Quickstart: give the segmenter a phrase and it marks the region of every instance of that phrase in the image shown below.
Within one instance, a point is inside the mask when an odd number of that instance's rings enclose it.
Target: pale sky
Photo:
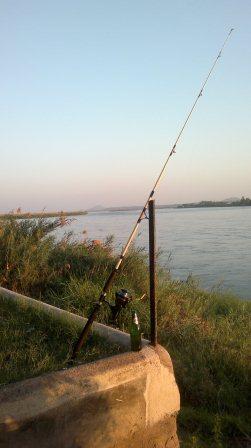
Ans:
[[[106,206],[143,204],[190,107],[227,33],[232,26],[235,30],[186,130],[156,195],[157,203],[163,204],[225,198],[233,196],[251,196],[251,0],[185,1],[151,0],[77,0],[67,1],[1,0],[0,5],[0,53],[1,57],[0,144],[1,155],[0,172],[0,211],[8,211],[19,206],[24,210],[83,209],[100,204]]]

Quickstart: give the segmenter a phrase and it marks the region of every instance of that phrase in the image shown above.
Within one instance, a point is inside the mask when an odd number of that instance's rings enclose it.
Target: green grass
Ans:
[[[169,352],[172,358],[176,377],[181,394],[182,409],[179,418],[179,427],[183,448],[224,447],[246,447],[250,440],[250,415],[249,411],[250,393],[250,327],[251,303],[216,291],[205,293],[191,277],[185,282],[173,281],[168,274],[159,269],[157,294],[158,300],[158,311],[159,341]],[[69,235],[57,243],[53,236],[53,230],[59,225],[57,221],[49,224],[43,220],[37,223],[5,221],[0,224],[0,284],[7,287],[40,299],[70,311],[87,316],[115,262],[112,246],[112,240],[108,239],[104,246],[96,246],[87,240],[78,243],[71,240]],[[134,296],[132,307],[137,309],[145,336],[149,338],[149,313],[148,296],[140,300],[141,295],[148,292],[148,272],[146,256],[143,251],[132,248],[124,263],[123,269],[117,277],[107,298],[113,302],[115,290],[125,287],[131,290]],[[130,308],[122,312],[119,323],[120,328],[128,330],[130,322]],[[105,305],[100,312],[99,320],[105,323],[109,322],[109,309]]]
[[[60,322],[46,315],[41,311],[34,310],[33,308],[22,305],[13,303],[4,298],[0,297],[0,331],[1,335],[0,340],[0,386],[30,377],[34,377],[46,372],[67,368],[67,363],[72,352],[72,344],[76,339],[78,332],[75,325]],[[76,363],[90,362],[113,354],[117,354],[122,350],[114,344],[110,344],[96,334],[93,334],[84,350],[81,353]]]

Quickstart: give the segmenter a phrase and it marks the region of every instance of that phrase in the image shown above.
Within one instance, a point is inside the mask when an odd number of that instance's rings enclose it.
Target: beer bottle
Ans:
[[[136,311],[132,311],[132,322],[130,330],[131,346],[131,350],[133,351],[137,351],[141,350],[142,346],[142,341],[140,327],[138,317]]]

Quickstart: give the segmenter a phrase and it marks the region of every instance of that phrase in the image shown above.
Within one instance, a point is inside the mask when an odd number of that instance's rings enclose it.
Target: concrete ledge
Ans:
[[[0,287],[0,296],[7,300],[9,300],[25,307],[31,307],[41,311],[49,315],[53,316],[54,319],[64,322],[68,322],[73,323],[78,327],[81,332],[87,320],[86,318],[56,307],[46,303],[26,296],[9,290],[2,287]],[[112,343],[114,343],[126,348],[130,348],[130,336],[129,334],[105,325],[101,324],[95,321],[93,325],[93,330],[100,335]],[[143,346],[149,344],[149,341],[145,339],[142,340]]]

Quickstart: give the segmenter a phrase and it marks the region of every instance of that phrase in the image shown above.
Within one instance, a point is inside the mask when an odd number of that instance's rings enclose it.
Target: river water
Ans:
[[[184,280],[190,274],[199,279],[201,285],[207,289],[216,288],[225,289],[237,294],[243,298],[251,299],[251,207],[226,207],[220,208],[170,209],[156,210],[156,231],[157,245],[161,252],[159,262],[170,270],[173,277]],[[123,212],[93,212],[83,216],[78,216],[70,225],[68,230],[72,230],[78,239],[88,238],[93,239],[104,240],[107,235],[114,235],[116,250],[119,250],[126,241],[131,230],[138,216],[138,211],[125,211]],[[143,220],[138,235],[135,241],[136,245],[148,247],[148,232],[147,221]]]

